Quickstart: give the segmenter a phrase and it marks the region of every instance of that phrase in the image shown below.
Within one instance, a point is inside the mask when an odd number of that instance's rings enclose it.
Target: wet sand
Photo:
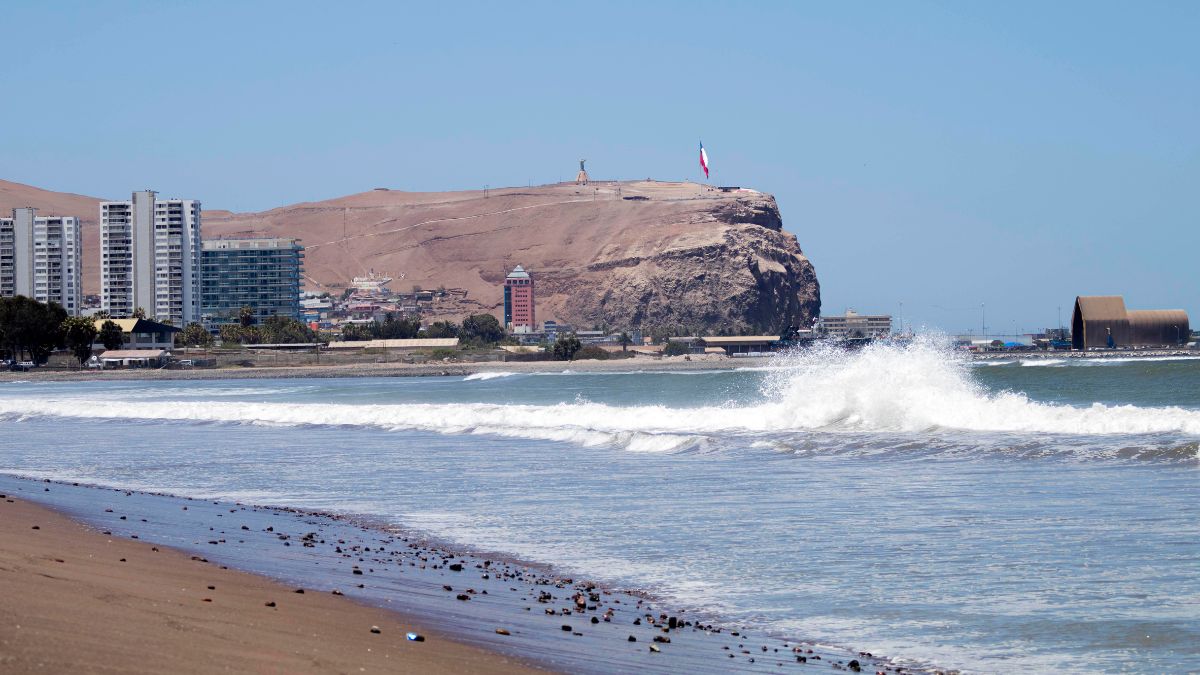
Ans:
[[[201,660],[195,671],[211,670],[213,653],[257,672],[271,671],[277,652],[285,671],[358,671],[324,652],[331,643],[345,646],[338,656],[382,659],[386,670],[406,670],[410,654],[424,654],[432,659],[411,668],[423,671],[514,672],[524,663],[552,670],[585,673],[635,672],[690,673],[765,672],[846,669],[856,660],[864,672],[913,673],[872,655],[786,639],[719,623],[719,619],[634,589],[613,589],[549,568],[431,540],[389,524],[356,517],[27,479],[0,474],[0,491],[24,510],[17,520],[0,511],[0,595],[29,579],[48,587],[0,601],[0,654],[9,653],[4,641],[31,640],[14,668],[27,671],[39,658],[60,658],[74,652],[76,660],[55,662],[54,671],[70,671],[80,664],[150,665],[145,670],[164,671],[165,659]],[[32,640],[12,629],[24,608],[34,608],[44,625]],[[95,624],[106,628],[71,651],[58,648]],[[311,619],[344,604],[346,613],[323,624],[288,623]],[[415,628],[431,637],[426,643],[406,643],[402,634]],[[143,634],[164,640],[148,657],[142,649]],[[86,525],[22,503],[30,501],[50,507]],[[76,568],[93,570],[81,579],[64,576]],[[347,599],[397,612],[393,615],[350,603]],[[62,577],[74,583],[57,588],[50,577]],[[209,615],[218,606],[234,610],[226,615]],[[223,565],[264,576],[229,572]],[[74,613],[76,602],[88,611]],[[21,575],[6,580],[13,568]]]
[[[310,591],[304,593],[262,577],[228,569],[169,548],[104,535],[53,511],[7,494],[0,502],[0,668],[1,672],[146,673],[280,673],[329,672],[514,673],[537,672],[512,658],[450,640],[426,630],[400,614],[355,603],[344,597]],[[423,643],[405,639],[410,630],[429,636]]]

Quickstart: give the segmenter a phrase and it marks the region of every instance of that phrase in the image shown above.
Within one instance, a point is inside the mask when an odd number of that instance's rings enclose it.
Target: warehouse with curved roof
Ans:
[[[1076,300],[1072,320],[1072,348],[1078,350],[1097,348],[1167,346],[1185,344],[1190,334],[1190,324],[1186,311],[1177,309],[1167,310],[1127,310],[1122,296],[1079,296]]]

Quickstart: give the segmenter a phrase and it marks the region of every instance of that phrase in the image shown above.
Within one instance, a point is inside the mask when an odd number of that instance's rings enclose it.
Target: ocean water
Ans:
[[[779,359],[772,367],[736,371],[524,374],[488,373],[468,377],[171,382],[0,383],[0,472],[372,516],[444,539],[537,562],[625,588],[649,591],[683,610],[761,632],[882,654],[902,664],[994,672],[1184,672],[1200,664],[1200,359],[1057,360],[971,363],[929,341],[903,347],[881,345],[850,353],[821,350]]]

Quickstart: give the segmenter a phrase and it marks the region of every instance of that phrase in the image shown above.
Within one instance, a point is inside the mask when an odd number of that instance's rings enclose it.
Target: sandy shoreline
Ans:
[[[110,625],[105,640],[128,647],[132,635],[179,637],[178,624],[204,630],[215,652],[236,660],[248,653],[245,669],[263,673],[262,659],[240,629],[220,634],[191,614],[227,607],[237,610],[222,620],[253,619],[250,630],[278,614],[307,622],[306,616],[283,611],[320,598],[348,614],[334,623],[343,628],[347,659],[356,647],[387,636],[404,644],[403,633],[419,625],[431,640],[384,650],[389,663],[416,647],[444,662],[444,671],[515,672],[526,665],[570,672],[775,672],[816,667],[825,670],[858,658],[865,672],[914,672],[866,655],[712,625],[702,615],[666,605],[644,594],[610,589],[547,568],[454,548],[355,519],[275,507],[263,507],[28,479],[0,474],[0,490],[32,516],[12,520],[0,509],[0,523],[18,523],[0,531],[0,596],[27,577],[39,583],[88,564],[98,584],[54,597],[31,591],[21,601],[0,599],[0,654],[10,653],[3,640],[28,639],[11,627],[28,607],[59,622],[33,639],[11,669],[25,670],[45,654],[58,655],[57,643],[86,628],[69,618],[78,595],[88,597],[88,621]],[[164,571],[160,595],[143,600],[151,605],[136,621],[126,620],[129,604],[110,601],[128,588],[109,589],[104,583],[130,583],[120,575],[132,567],[135,552],[150,572]],[[114,648],[91,662],[93,672],[110,661],[136,667],[140,651]],[[242,575],[248,586],[234,598],[214,595],[207,587],[234,589],[234,577],[213,583],[217,573]],[[303,673],[307,643],[301,640],[287,658]],[[159,648],[158,665],[175,654],[169,641]],[[399,612],[390,622],[371,606]],[[343,639],[340,634],[319,641],[322,646]],[[288,633],[273,627],[263,639]],[[27,506],[29,502],[53,508],[55,513]],[[308,670],[333,671],[325,662]],[[381,635],[370,634],[369,625],[380,626]],[[297,585],[308,589],[304,595],[293,594]],[[222,565],[254,574],[230,573]],[[322,623],[308,632],[323,634]],[[47,534],[60,536],[46,546]],[[337,588],[345,597],[330,595]]]
[[[302,592],[265,578],[224,568],[170,548],[104,535],[52,510],[8,495],[0,501],[0,670],[6,672],[254,672],[459,672],[514,673],[537,672],[511,658],[433,634],[400,614],[366,606],[328,593]],[[406,640],[409,630],[429,637],[424,643]]]

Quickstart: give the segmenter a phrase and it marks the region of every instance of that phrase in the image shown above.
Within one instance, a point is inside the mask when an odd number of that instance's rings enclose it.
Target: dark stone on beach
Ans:
[[[105,535],[110,535],[113,533],[110,531],[106,530],[102,532]]]
[[[304,594],[305,592],[303,588],[302,588],[294,590],[294,593],[299,594]]]
[[[203,602],[207,602],[211,603],[213,599],[209,598],[205,598],[204,597]]]
[[[672,616],[668,620],[668,627],[671,629],[675,629],[678,625],[678,619]]]
[[[452,571],[462,571],[463,567],[460,563],[454,563],[449,565],[449,569]]]
[[[371,626],[370,631],[371,633],[375,634],[379,634],[381,633],[381,629],[377,626]]]
[[[122,516],[118,519],[123,520],[127,520],[127,518],[126,516]]]
[[[593,624],[597,624],[599,623],[599,619],[598,618],[593,616],[591,619],[591,623]]]
[[[636,642],[637,638],[633,635],[629,635],[627,641],[630,642]]]
[[[798,655],[796,658],[797,662],[804,663],[808,662],[806,657],[802,655]]]
[[[570,625],[564,624],[561,626],[561,630],[565,632],[569,632],[572,631],[572,627]]]
[[[672,641],[669,637],[662,635],[656,635],[653,639],[654,642],[663,643],[669,643]]]
[[[338,596],[340,596],[344,594],[340,591],[336,589],[335,589],[331,591],[331,594]]]
[[[208,588],[206,589],[211,590],[215,590],[215,586],[211,585],[210,585],[206,587]]]
[[[452,586],[448,585],[443,585],[443,589],[446,591],[453,591],[453,590]]]
[[[466,601],[470,600],[470,596],[466,594],[459,594],[455,597],[461,601]]]
[[[240,527],[242,528],[240,529],[245,530],[249,530],[249,527],[244,525]]]
[[[641,619],[639,618],[635,618],[633,622],[633,625],[641,625]]]
[[[272,608],[276,607],[276,603],[273,601],[269,601],[265,603],[265,606],[268,607]]]
[[[511,633],[507,630],[502,628],[498,628],[494,630],[496,634],[507,636]]]
[[[858,660],[851,660],[848,665],[848,668],[852,671],[856,672],[860,672],[861,668],[860,664]]]
[[[128,561],[124,558],[122,558],[118,561],[122,562],[126,562]]]
[[[36,530],[40,530],[40,526],[36,525],[35,525],[31,527],[31,529]]]
[[[363,574],[362,570],[356,569],[352,571],[352,574],[357,575],[361,575]]]

